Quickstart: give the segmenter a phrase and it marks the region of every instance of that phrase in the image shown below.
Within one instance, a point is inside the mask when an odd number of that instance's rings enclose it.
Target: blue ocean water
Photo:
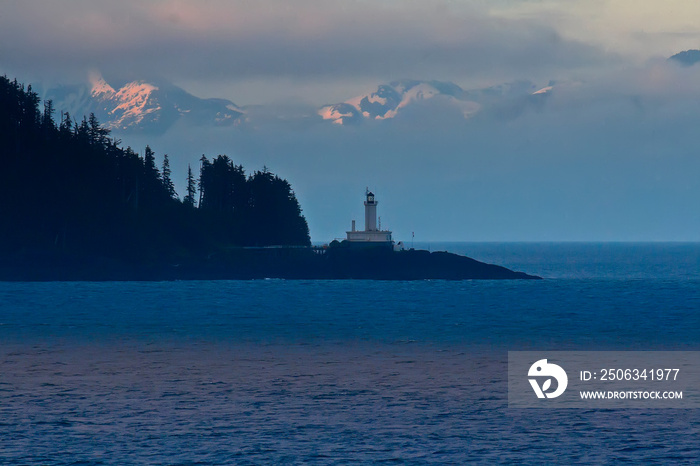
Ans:
[[[643,244],[417,243],[417,247],[451,251],[544,277],[542,281],[284,281],[0,283],[0,464],[348,464],[352,463],[461,464],[466,462],[546,464],[631,462],[700,464],[700,413],[696,410],[520,410],[507,408],[507,350],[700,350],[700,244],[662,243]]]

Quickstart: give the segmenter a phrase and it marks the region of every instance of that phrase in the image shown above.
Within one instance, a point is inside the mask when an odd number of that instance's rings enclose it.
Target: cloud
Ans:
[[[407,77],[450,79],[454,80],[546,76],[568,70],[611,62],[611,57],[584,42],[564,39],[553,27],[536,20],[495,17],[479,5],[454,7],[448,2],[344,2],[304,0],[292,2],[215,0],[206,2],[166,1],[143,2],[132,0],[116,2],[76,0],[50,3],[28,0],[4,5],[0,25],[0,66],[13,70],[27,69],[38,75],[60,73],[70,75],[89,69],[98,69],[108,75],[151,76],[157,74],[175,80],[207,80],[211,82],[287,78],[295,80],[369,78],[380,80]]]
[[[667,0],[663,2],[652,0],[588,0],[584,1],[568,0],[505,0],[491,3],[491,12],[494,16],[512,19],[535,18],[553,27],[566,39],[584,42],[641,63],[655,56],[669,56],[681,50],[698,47],[700,40],[700,27],[694,19],[700,15],[700,3],[692,0]]]

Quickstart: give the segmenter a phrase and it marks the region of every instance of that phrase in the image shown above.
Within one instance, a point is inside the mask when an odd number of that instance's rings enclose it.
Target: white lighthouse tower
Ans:
[[[376,207],[378,203],[375,199],[374,194],[367,190],[366,195],[366,199],[364,203],[365,207],[365,231],[377,231],[376,218]]]
[[[392,232],[387,230],[382,230],[377,227],[377,202],[373,193],[366,189],[366,199],[364,203],[365,209],[365,227],[364,231],[357,231],[354,219],[352,222],[352,230],[347,232],[347,241],[356,244],[361,244],[375,246],[385,245],[390,247],[393,243],[392,238]]]

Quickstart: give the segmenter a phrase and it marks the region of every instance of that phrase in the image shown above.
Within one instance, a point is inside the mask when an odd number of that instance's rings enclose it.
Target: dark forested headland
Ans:
[[[189,170],[186,191],[180,199],[175,191],[167,155],[157,164],[154,152],[147,146],[142,157],[128,147],[124,149],[92,115],[77,120],[66,112],[57,118],[51,102],[45,101],[42,108],[37,94],[16,81],[0,76],[0,250],[5,258],[15,255],[17,260],[50,260],[60,257],[80,258],[86,257],[145,264],[192,260],[234,246],[309,245],[309,231],[298,202],[289,183],[265,169],[246,175],[243,168],[222,154],[211,161],[202,155],[200,166]]]
[[[223,154],[211,160],[202,155],[198,168],[189,167],[182,199],[176,192],[167,155],[158,163],[152,149],[147,146],[142,155],[120,145],[93,115],[77,119],[65,112],[57,117],[51,101],[45,101],[41,107],[37,93],[15,81],[0,76],[0,280],[150,280],[167,279],[334,278],[407,279],[440,278],[536,278],[453,254],[422,251],[357,250],[340,247],[311,249],[308,227],[290,183],[265,169],[249,174]]]

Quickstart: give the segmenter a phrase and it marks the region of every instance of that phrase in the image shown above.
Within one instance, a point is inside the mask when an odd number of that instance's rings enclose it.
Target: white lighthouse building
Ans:
[[[347,231],[347,241],[351,243],[359,245],[361,244],[375,246],[383,245],[390,246],[393,244],[392,237],[392,232],[387,230],[381,230],[377,225],[377,202],[373,193],[368,190],[366,192],[366,199],[364,203],[365,207],[365,229],[361,231],[356,230],[355,220],[352,221],[352,227],[351,231]]]

